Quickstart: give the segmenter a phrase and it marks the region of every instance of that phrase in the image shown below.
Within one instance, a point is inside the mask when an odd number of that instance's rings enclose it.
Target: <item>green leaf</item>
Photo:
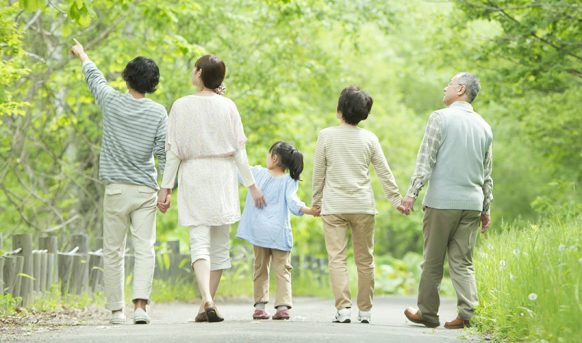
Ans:
[[[42,8],[46,5],[44,0],[20,0],[19,3],[23,9],[30,11],[34,11]]]
[[[69,7],[69,9],[68,14],[69,18],[73,19],[76,21],[78,20],[80,16],[80,12],[75,3],[72,3]]]
[[[17,274],[17,276],[23,277],[33,280],[37,280],[32,276],[24,273],[21,273]]]
[[[88,27],[91,22],[91,18],[88,14],[84,14],[79,17],[78,22],[82,27]]]

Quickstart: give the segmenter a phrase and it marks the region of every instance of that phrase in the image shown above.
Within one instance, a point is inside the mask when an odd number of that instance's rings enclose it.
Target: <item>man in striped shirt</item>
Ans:
[[[100,179],[105,183],[103,233],[104,289],[107,300],[106,308],[112,311],[110,324],[121,324],[125,322],[124,307],[124,252],[128,228],[130,228],[135,254],[135,262],[133,274],[133,282],[134,324],[148,324],[150,319],[145,309],[151,292],[155,261],[156,212],[158,184],[153,154],[157,156],[159,170],[163,172],[165,161],[165,144],[167,113],[163,106],[146,98],[144,94],[154,92],[159,81],[159,69],[153,60],[143,57],[137,57],[128,63],[122,74],[128,88],[127,94],[117,91],[108,85],[104,75],[89,58],[80,44],[76,40],[71,52],[81,60],[83,72],[88,85],[103,113],[103,134],[99,168]],[[164,202],[170,199],[160,199]]]

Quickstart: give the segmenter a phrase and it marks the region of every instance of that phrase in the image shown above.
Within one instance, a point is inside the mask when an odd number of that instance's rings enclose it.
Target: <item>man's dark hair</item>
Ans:
[[[160,76],[159,69],[156,63],[150,59],[139,55],[128,63],[125,68],[122,75],[129,87],[142,94],[148,93],[152,93],[156,91]]]
[[[209,89],[217,89],[222,83],[225,77],[225,73],[226,69],[225,64],[222,60],[215,56],[211,55],[206,55],[199,58],[195,63],[196,70],[201,70],[201,78],[205,87]]]
[[[367,119],[373,104],[373,99],[365,92],[361,90],[356,86],[350,86],[343,89],[338,100],[337,111],[341,113],[344,121],[351,125],[356,125],[361,121]]]

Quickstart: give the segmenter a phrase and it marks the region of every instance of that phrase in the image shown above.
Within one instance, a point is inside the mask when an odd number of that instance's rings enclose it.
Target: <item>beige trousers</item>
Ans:
[[[442,279],[445,255],[448,254],[449,269],[452,282],[457,294],[458,317],[469,321],[474,316],[474,308],[478,302],[475,278],[472,260],[472,255],[477,238],[481,212],[465,210],[448,210],[425,208],[423,224],[424,242],[424,260],[419,288],[418,301],[418,306],[424,320],[432,322],[439,322],[438,310],[440,305],[439,288]]]
[[[370,214],[334,214],[332,215],[323,215],[325,242],[329,260],[329,267],[331,282],[335,298],[335,305],[338,310],[347,307],[351,307],[351,297],[347,264],[348,236],[348,229],[351,228],[352,236],[353,253],[358,274],[358,291],[357,300],[358,308],[362,311],[371,311],[374,288],[374,271],[375,267],[373,254],[374,248],[374,230],[375,216]]]
[[[146,186],[123,184],[110,184],[105,187],[103,230],[104,287],[106,299],[106,308],[110,310],[119,310],[124,308],[124,283],[125,279],[124,266],[124,257],[128,228],[131,233],[135,259],[133,274],[133,292],[132,299],[140,299],[149,300],[151,290],[155,264],[155,257],[154,246],[156,238],[156,213],[157,191]]]
[[[276,287],[275,308],[282,306],[292,307],[292,298],[291,275],[292,267],[290,257],[290,252],[273,249],[254,246],[255,259],[254,266],[254,297],[255,305],[259,303],[268,303],[269,299],[269,272],[271,261],[276,278]]]

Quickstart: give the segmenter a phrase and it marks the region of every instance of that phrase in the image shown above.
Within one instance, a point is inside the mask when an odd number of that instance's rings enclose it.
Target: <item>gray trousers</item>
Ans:
[[[423,223],[424,245],[424,260],[419,288],[418,301],[418,306],[424,320],[432,322],[439,322],[438,310],[440,305],[439,288],[442,279],[445,255],[448,255],[449,268],[451,279],[457,295],[458,318],[469,320],[474,316],[474,308],[478,302],[472,256],[478,233],[481,212],[466,210],[446,210],[425,208]]]

